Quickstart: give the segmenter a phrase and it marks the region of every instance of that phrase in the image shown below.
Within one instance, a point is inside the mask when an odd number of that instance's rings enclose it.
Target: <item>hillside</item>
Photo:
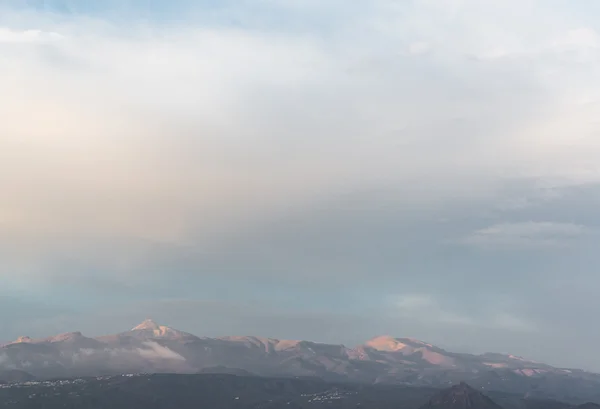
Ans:
[[[200,407],[215,409],[273,409],[277,408],[312,409],[324,408],[335,409],[363,408],[376,409],[418,409],[434,402],[436,408],[437,396],[448,394],[450,390],[440,391],[429,388],[416,388],[388,385],[372,385],[325,382],[317,379],[273,378],[251,377],[219,374],[185,375],[162,374],[158,375],[130,375],[31,383],[0,387],[0,408],[23,409],[51,409],[66,408],[89,409],[196,409]],[[536,400],[524,400],[517,396],[495,393],[497,397],[502,399],[505,405],[503,409],[537,409],[541,407]],[[489,398],[474,399],[468,409],[499,409],[496,404],[488,404]]]

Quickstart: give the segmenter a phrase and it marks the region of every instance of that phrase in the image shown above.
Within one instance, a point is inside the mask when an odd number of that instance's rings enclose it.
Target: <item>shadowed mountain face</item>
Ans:
[[[21,383],[35,380],[35,377],[28,373],[23,371],[17,370],[5,370],[0,372],[0,384],[4,384]]]
[[[442,391],[437,394],[425,405],[420,408],[422,409],[501,409],[501,407],[494,402],[488,397],[472,388],[465,383],[461,383],[450,388]]]
[[[286,376],[315,377],[330,381],[410,385],[442,388],[465,381],[478,390],[510,392],[533,398],[550,398],[578,403],[589,401],[600,401],[600,376],[582,371],[561,369],[509,355],[493,354],[476,355],[452,353],[422,341],[409,338],[376,337],[354,348],[306,341],[281,340],[257,337],[235,337],[213,338],[198,337],[148,320],[126,332],[90,339],[77,331],[43,339],[21,338],[0,348],[0,372],[15,371],[25,372],[39,379],[66,377],[114,375],[128,373],[198,373],[214,372],[234,374],[254,374],[262,376]]]

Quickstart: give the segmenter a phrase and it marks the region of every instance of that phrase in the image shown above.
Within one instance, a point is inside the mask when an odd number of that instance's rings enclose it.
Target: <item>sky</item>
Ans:
[[[172,0],[168,2],[147,0],[0,0],[0,341],[79,330],[90,336],[125,331],[146,318],[202,336],[255,335],[357,345],[378,334],[418,338],[457,351],[510,353],[556,365],[600,371],[599,341],[600,225],[600,3],[594,0]]]

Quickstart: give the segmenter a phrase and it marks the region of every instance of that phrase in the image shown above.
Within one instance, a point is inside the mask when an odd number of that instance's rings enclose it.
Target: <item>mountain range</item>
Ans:
[[[0,383],[34,379],[48,379],[116,375],[130,373],[178,373],[183,374],[206,373],[317,378],[327,381],[403,385],[442,388],[465,381],[479,390],[515,393],[525,397],[549,398],[571,402],[600,401],[600,375],[580,370],[557,368],[515,356],[491,353],[479,355],[450,352],[425,342],[410,338],[378,337],[352,348],[339,345],[256,337],[230,337],[214,338],[200,337],[147,320],[130,330],[119,334],[90,338],[76,331],[42,339],[23,337],[0,347]]]

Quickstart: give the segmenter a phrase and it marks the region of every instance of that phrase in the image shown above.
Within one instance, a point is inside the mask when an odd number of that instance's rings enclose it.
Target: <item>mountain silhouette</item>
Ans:
[[[501,407],[485,395],[469,386],[468,384],[461,382],[460,384],[452,386],[453,387],[441,391],[432,397],[429,402],[421,407],[421,409],[501,409]]]

